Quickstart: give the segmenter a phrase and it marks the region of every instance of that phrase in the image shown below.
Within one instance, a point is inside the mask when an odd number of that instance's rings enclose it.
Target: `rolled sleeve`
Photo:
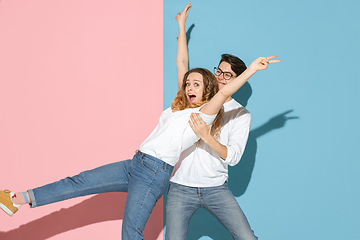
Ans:
[[[240,112],[238,117],[236,117],[235,122],[229,136],[228,144],[226,145],[227,149],[227,156],[224,162],[228,164],[228,165],[233,166],[237,164],[240,160],[244,152],[247,141],[248,140],[249,132],[251,124],[251,117],[249,112],[244,113]]]

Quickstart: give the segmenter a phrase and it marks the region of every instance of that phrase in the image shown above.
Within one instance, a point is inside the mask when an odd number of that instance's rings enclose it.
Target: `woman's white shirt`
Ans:
[[[199,139],[193,131],[188,123],[191,113],[199,113],[200,115],[207,124],[212,124],[216,116],[215,114],[210,116],[199,112],[201,107],[196,108],[189,108],[184,110],[172,112],[171,108],[164,110],[160,117],[158,124],[146,140],[140,145],[139,150],[144,153],[148,154],[162,160],[170,165],[174,166],[179,159],[181,152],[188,148],[198,141]]]

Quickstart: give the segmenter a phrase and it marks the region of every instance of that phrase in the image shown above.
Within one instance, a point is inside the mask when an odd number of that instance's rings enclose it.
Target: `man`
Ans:
[[[228,165],[233,166],[239,162],[245,148],[249,132],[251,119],[249,112],[230,96],[223,106],[224,112],[222,119],[222,129],[218,138],[211,136],[211,126],[207,126],[199,116],[191,117],[191,123],[192,129],[201,140],[186,150],[181,154],[179,162],[175,165],[170,182],[166,208],[166,240],[186,239],[188,225],[191,217],[198,208],[204,208],[217,218],[231,234],[234,239],[257,239],[235,198],[227,187],[228,171]],[[220,88],[227,84],[246,69],[245,63],[234,55],[223,54],[215,73]],[[179,33],[177,51],[177,63],[178,79],[182,79],[188,68],[188,57],[185,24],[188,12],[192,7],[189,3],[182,12],[177,14],[176,19],[179,24]],[[180,87],[182,82],[178,82]]]

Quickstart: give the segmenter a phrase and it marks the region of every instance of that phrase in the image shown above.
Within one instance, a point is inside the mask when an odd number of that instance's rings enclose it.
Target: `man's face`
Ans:
[[[231,66],[228,62],[224,62],[224,60],[218,67],[217,71],[215,74],[215,76],[218,82],[219,88],[220,89],[229,82],[233,80],[236,76],[235,72],[232,71]]]

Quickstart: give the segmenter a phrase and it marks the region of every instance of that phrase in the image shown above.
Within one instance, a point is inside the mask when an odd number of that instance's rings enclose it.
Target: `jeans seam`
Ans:
[[[216,217],[221,224],[226,228],[233,238],[234,240],[235,238],[235,236],[233,232],[231,231],[230,230],[227,224],[225,224],[225,222],[222,217],[219,216],[216,212],[211,209],[213,208],[211,208],[206,205],[207,206],[204,206],[205,209],[213,215],[216,216]],[[216,187],[212,187],[217,191],[218,191],[223,188],[225,188],[226,191],[230,191],[229,190],[227,186],[227,183],[225,182],[224,184]],[[209,189],[210,191],[212,190],[210,189]]]
[[[220,216],[210,208],[208,207],[205,208],[211,213],[216,216],[220,223],[226,228],[233,238],[234,240],[235,238],[235,237],[232,231],[230,231],[230,230],[227,225],[227,223],[226,225],[222,218],[220,218]]]
[[[189,226],[188,228],[191,219],[193,215],[196,211],[197,210],[201,207],[198,207],[195,209],[194,210],[191,214],[187,222],[187,226],[185,234],[186,237],[188,230]]]
[[[66,192],[55,196],[53,195],[50,197],[42,198],[42,201],[46,200],[47,202],[49,199],[53,199],[64,195],[67,195],[77,192],[76,190],[71,190],[73,191],[68,191]],[[110,184],[104,185],[97,187],[93,188],[95,187],[91,187],[84,189],[82,189],[81,192],[91,189],[97,189],[110,186],[114,185],[123,184],[121,183],[118,183],[114,184]],[[39,201],[36,201],[36,197],[35,196],[35,201],[37,204],[37,206]]]
[[[140,229],[138,229],[139,223],[140,218],[142,214],[141,213],[144,207],[144,203],[146,202],[146,199],[148,199],[149,193],[150,193],[156,179],[156,173],[154,173],[154,177],[149,188],[149,189],[146,194],[142,202],[141,203],[141,207],[139,212],[138,210],[138,214],[136,220],[135,229],[138,231],[140,231]]]
[[[159,188],[159,191],[157,195],[157,199],[159,199],[160,196],[161,198],[161,190],[164,184],[166,184],[167,180],[164,178],[163,178],[162,182]],[[164,192],[165,194],[165,191]]]

